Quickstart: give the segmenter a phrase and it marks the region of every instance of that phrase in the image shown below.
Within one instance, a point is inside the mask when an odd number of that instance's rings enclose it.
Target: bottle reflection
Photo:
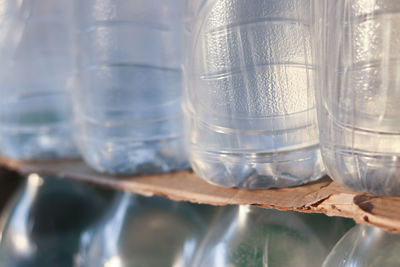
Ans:
[[[31,174],[15,199],[10,203],[0,219],[0,267],[132,267],[203,267],[304,266],[308,267],[320,266],[331,249],[337,241],[353,224],[349,220],[330,218],[325,216],[267,210],[252,206],[235,206],[215,208],[205,205],[197,205],[172,201],[158,197],[149,198],[123,193],[116,195],[111,191],[100,191],[85,184],[55,179],[45,179],[36,174]]]
[[[82,231],[99,218],[111,196],[111,192],[98,191],[88,185],[55,179],[45,179],[36,174],[32,174],[27,177],[24,185],[14,199],[3,212],[0,223],[1,228],[0,249],[0,267],[19,267],[38,266],[42,267],[53,266],[72,266],[74,255],[78,251],[79,237]]]
[[[196,254],[193,267],[206,267],[244,266],[248,267],[259,266],[321,266],[324,258],[328,253],[331,245],[339,239],[343,227],[348,229],[351,224],[343,224],[339,231],[329,234],[329,238],[323,237],[324,233],[320,231],[314,231],[314,227],[321,224],[328,227],[337,223],[341,224],[341,220],[332,219],[322,215],[313,216],[312,220],[305,219],[308,215],[292,212],[286,212],[267,210],[252,206],[240,206],[238,207],[228,207],[220,210]],[[327,227],[324,231],[330,231]]]
[[[194,206],[186,203],[173,202],[162,198],[146,198],[125,193],[115,201],[106,216],[82,236],[80,257],[76,260],[76,266],[85,267],[118,267],[141,266],[166,266],[181,267],[189,266],[205,228],[203,217],[199,214]]]
[[[379,228],[362,225],[357,225],[348,232],[336,245],[332,250],[326,259],[323,265],[325,267],[351,267],[374,266],[382,266],[389,267],[400,266],[400,257],[399,253],[400,249],[400,235],[392,234],[385,232]]]

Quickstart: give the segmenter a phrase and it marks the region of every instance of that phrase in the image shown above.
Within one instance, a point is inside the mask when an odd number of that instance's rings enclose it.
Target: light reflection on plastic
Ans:
[[[270,240],[269,235],[267,235],[265,244],[264,248],[263,259],[262,257],[263,265],[261,266],[265,267],[268,267],[268,257],[269,242]]]
[[[29,252],[30,248],[29,239],[28,241],[27,236],[24,232],[23,234],[16,234],[13,238],[13,242],[15,247],[17,251],[24,253],[24,254]]]
[[[178,254],[177,258],[176,256],[175,258],[173,264],[172,262],[172,267],[179,267],[184,266],[184,260],[182,256],[182,254]]]
[[[227,255],[225,244],[220,243],[222,244],[218,244],[215,248],[215,256],[216,254],[215,263],[214,261],[215,266],[228,266],[226,261]]]
[[[103,237],[105,241],[105,253],[108,255],[118,255],[118,247],[119,237],[122,230],[123,225],[127,211],[130,201],[130,193],[124,193],[120,201],[118,201],[118,205],[112,219],[108,221],[104,228]],[[106,263],[111,265],[105,265],[105,267],[118,267],[122,266],[120,258],[117,256],[112,256]]]
[[[35,187],[40,186],[43,184],[43,180],[38,174],[34,173],[33,173],[28,176],[28,185],[31,186]]]
[[[250,205],[242,205],[239,207],[238,218],[238,224],[239,228],[242,228],[247,226],[247,223],[246,223],[248,216],[249,211],[250,213]]]
[[[113,256],[111,259],[106,262],[104,266],[107,267],[122,267],[121,260],[118,256]]]
[[[367,236],[366,231],[364,228],[361,230],[361,234],[362,238],[366,238],[366,234]]]
[[[43,179],[37,173],[33,173],[27,176],[27,184],[26,189],[15,210],[13,216],[10,226],[9,233],[12,238],[12,242],[16,250],[23,255],[28,255],[34,251],[35,247],[30,243],[29,236],[30,231],[28,230],[29,213],[32,203],[36,196],[39,188],[43,183]]]
[[[185,266],[189,260],[193,256],[196,246],[196,240],[192,238],[187,240],[186,240],[183,245],[183,249],[175,258],[173,264],[172,262],[172,267],[178,267]]]

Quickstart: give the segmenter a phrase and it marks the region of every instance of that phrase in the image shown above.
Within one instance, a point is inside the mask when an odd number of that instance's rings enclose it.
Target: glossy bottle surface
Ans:
[[[200,239],[205,231],[204,222],[189,203],[175,203],[169,200],[161,198],[146,198],[125,193],[113,205],[109,211],[95,226],[91,228],[82,236],[80,257],[77,259],[76,266],[81,267],[135,266],[150,267],[168,266],[185,267],[190,266],[194,254],[197,249]]]
[[[305,215],[292,212],[285,212],[270,210],[249,206],[220,208],[217,215],[210,225],[209,229],[197,251],[192,267],[261,267],[266,266],[271,267],[298,266],[311,267],[316,266],[320,267],[329,251],[345,231],[354,224],[346,222],[342,219],[337,220],[321,215]],[[322,225],[325,227],[322,231],[314,230]],[[330,232],[326,233],[326,227],[330,227]]]
[[[321,41],[316,43],[317,57],[320,61],[318,74],[320,92],[318,102],[321,145],[324,160],[329,174],[337,182],[354,190],[382,195],[400,195],[400,119],[398,115],[400,110],[400,81],[399,77],[400,59],[400,2],[395,0],[340,0],[338,1],[316,1],[316,16],[319,22],[317,31]]]
[[[93,223],[100,218],[113,196],[111,192],[100,191],[85,184],[51,178],[43,178],[36,174],[30,174],[19,192],[3,211],[0,220],[0,267],[69,267],[73,266],[74,259],[79,250],[79,242],[81,234]]]
[[[399,253],[400,245],[400,235],[392,234],[385,232],[378,228],[361,225],[357,225],[348,232],[336,245],[332,250],[324,262],[323,267],[353,267],[376,266],[394,267],[400,265],[400,257]]]
[[[72,11],[71,1],[59,0],[28,0],[20,1],[10,0],[0,2],[1,31],[0,42],[0,53],[2,57],[0,68],[0,152],[9,157],[19,159],[45,159],[77,156],[72,134],[72,108],[71,99],[68,88],[72,75],[72,23],[71,19]]]
[[[77,38],[78,63],[77,76],[78,83],[74,95],[76,110],[77,138],[80,150],[87,163],[98,171],[121,174],[142,173],[157,173],[188,168],[188,164],[183,144],[183,122],[181,108],[181,68],[182,54],[181,50],[183,5],[183,0],[110,0],[76,0],[75,7],[78,33]]]
[[[311,5],[309,0],[207,0],[203,1],[190,1],[187,12],[185,59],[185,109],[187,136],[192,167],[199,176],[212,183],[227,187],[238,187],[252,189],[294,186],[320,178],[324,172],[318,146],[318,133],[314,100],[314,68],[312,57]]]

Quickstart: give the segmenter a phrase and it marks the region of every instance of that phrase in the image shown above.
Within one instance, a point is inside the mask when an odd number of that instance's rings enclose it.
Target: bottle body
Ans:
[[[24,184],[2,212],[0,227],[2,234],[0,242],[0,265],[8,267],[27,266],[73,266],[74,259],[79,251],[79,237],[102,216],[113,197],[113,193],[84,184],[67,180],[56,179],[55,177],[41,177],[36,174],[29,174]]]
[[[318,145],[318,133],[314,100],[314,71],[311,50],[311,10],[310,1],[293,0],[287,1],[268,0],[252,1],[235,1],[211,0],[202,5],[191,3],[188,9],[189,23],[186,34],[186,56],[185,65],[186,86],[184,107],[188,132],[187,136],[191,163],[195,171],[203,178],[212,183],[228,187],[239,187],[251,189],[293,186],[320,178],[324,173]]]
[[[72,69],[71,17],[72,13],[72,5],[68,1],[28,0],[19,2],[11,18],[11,31],[0,41],[4,42],[1,52],[5,59],[2,63],[0,81],[0,150],[5,156],[18,159],[43,159],[67,157],[73,157],[77,155],[72,135],[72,106],[68,86],[71,79]]]
[[[246,266],[302,266],[306,267],[320,266],[331,248],[340,237],[337,231],[327,239],[321,240],[327,233],[323,231],[319,233],[312,227],[322,223],[332,226],[339,222],[320,215],[314,216],[309,214],[305,215],[288,211],[266,210],[258,207],[242,205],[237,206],[219,208],[217,215],[210,225],[206,234],[199,247],[194,258],[193,267]],[[313,218],[307,222],[308,216]]]
[[[398,115],[400,98],[398,72],[400,66],[399,55],[400,27],[398,27],[400,5],[399,1],[363,1],[355,0],[353,1],[338,1],[334,3],[327,1],[322,1],[317,4],[317,15],[321,16],[318,30],[321,34],[321,42],[317,43],[318,59],[322,61],[319,65],[320,72],[319,81],[321,91],[318,98],[319,122],[322,154],[329,174],[335,181],[356,191],[387,195],[400,195],[400,120]]]
[[[400,235],[386,232],[378,228],[364,225],[356,225],[343,236],[337,243],[326,258],[322,266],[325,267],[347,267],[352,266],[356,267],[367,266],[398,266],[400,263],[400,258],[398,254],[398,251],[400,247]]]
[[[187,203],[175,203],[163,198],[146,198],[125,193],[113,202],[111,207],[102,219],[90,228],[82,235],[79,255],[74,266],[80,267],[119,266],[172,266],[183,267],[190,266],[201,239],[205,231],[205,224],[201,217],[197,214],[194,206]]]
[[[97,170],[121,174],[163,172],[187,168],[188,165],[182,139],[181,84],[181,36],[183,3],[179,0],[159,1],[146,1],[142,0],[130,1],[98,1],[75,1],[78,26],[77,46],[78,56],[77,80],[78,85],[74,93],[76,109],[77,138],[80,150],[87,163]]]

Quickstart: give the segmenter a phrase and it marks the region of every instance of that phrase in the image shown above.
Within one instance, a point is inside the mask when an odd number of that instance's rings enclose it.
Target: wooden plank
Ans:
[[[293,210],[304,212],[324,213],[330,216],[340,216],[354,219],[358,223],[367,224],[377,226],[387,231],[400,233],[400,197],[379,197],[361,193],[357,193],[340,186],[326,177],[316,182],[301,186],[292,188],[265,190],[246,190],[218,187],[205,182],[190,171],[183,171],[157,175],[125,176],[114,176],[96,173],[79,160],[72,160],[41,162],[26,162],[16,161],[0,158],[0,164],[24,174],[33,173],[77,180],[101,185],[121,190],[128,190],[146,196],[160,195],[178,201],[187,201],[213,205],[246,204],[257,205],[263,207],[284,210]]]

